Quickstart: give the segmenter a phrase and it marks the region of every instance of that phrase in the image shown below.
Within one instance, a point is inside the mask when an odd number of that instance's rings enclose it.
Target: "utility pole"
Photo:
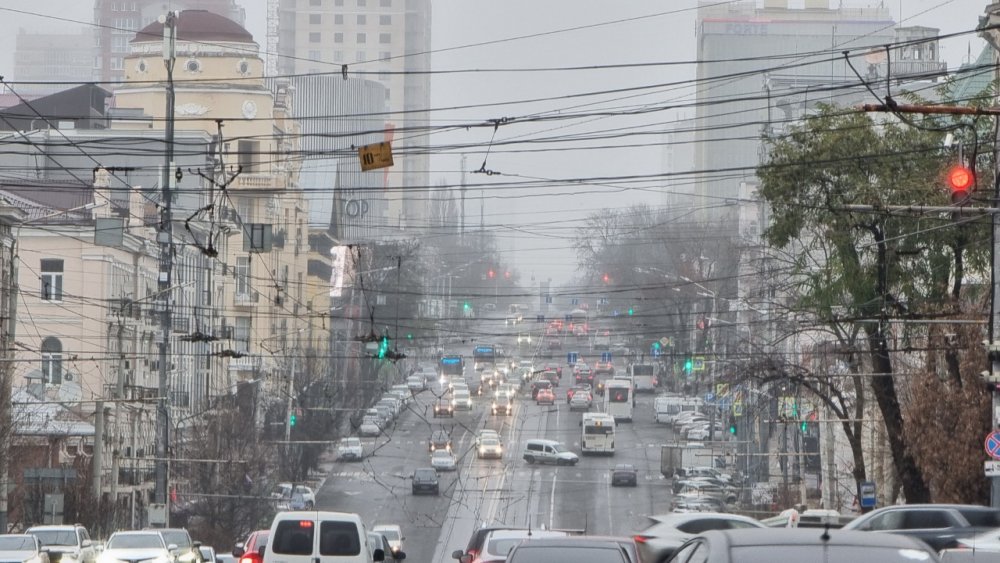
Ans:
[[[461,212],[460,237],[464,239],[466,231],[466,194],[467,190],[466,181],[466,157],[463,153],[461,160],[461,184],[460,188]]]
[[[172,214],[172,185],[174,181],[174,115],[175,93],[173,80],[176,40],[176,12],[169,12],[162,17],[163,29],[163,58],[167,73],[166,98],[165,153],[161,183],[161,212],[158,236],[159,250],[158,305],[160,316],[161,340],[159,344],[159,384],[156,423],[155,502],[163,506],[166,517],[165,526],[169,524],[168,488],[169,424],[169,348],[172,320],[170,305],[170,291],[173,259]]]
[[[104,401],[97,400],[95,410],[94,437],[94,448],[92,462],[92,493],[96,501],[99,502],[101,497],[102,491],[103,456],[105,432],[105,423]]]

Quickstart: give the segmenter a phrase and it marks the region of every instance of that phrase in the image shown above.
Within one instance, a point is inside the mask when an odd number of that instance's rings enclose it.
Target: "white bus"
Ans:
[[[655,366],[651,364],[631,364],[628,368],[628,374],[631,378],[635,392],[654,392],[658,385],[658,380],[655,374]]]
[[[626,379],[620,379],[615,378],[605,381],[604,402],[604,413],[613,417],[615,421],[632,422],[633,400],[633,390],[631,382]]]
[[[583,454],[601,454],[614,455],[615,421],[613,417],[604,413],[594,412],[588,412],[583,414],[581,423],[582,429],[581,449]]]

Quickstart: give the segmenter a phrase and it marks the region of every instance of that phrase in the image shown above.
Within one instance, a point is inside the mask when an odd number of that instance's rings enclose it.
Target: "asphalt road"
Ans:
[[[670,440],[670,430],[653,422],[652,395],[639,395],[633,423],[618,424],[615,456],[582,457],[576,466],[527,465],[520,456],[525,441],[532,438],[556,439],[580,454],[581,413],[568,411],[564,385],[558,388],[555,406],[536,406],[526,391],[516,398],[513,416],[491,416],[489,394],[475,399],[473,411],[459,411],[454,418],[433,418],[430,409],[437,388],[422,392],[382,437],[365,439],[367,456],[363,462],[339,462],[317,495],[317,509],[357,512],[370,524],[397,523],[404,529],[406,560],[447,563],[453,550],[464,549],[473,530],[485,523],[537,528],[586,530],[588,534],[630,535],[646,527],[646,515],[670,511],[670,484],[659,475],[659,446]],[[457,472],[441,473],[441,495],[412,496],[409,477],[414,468],[429,466],[428,437],[439,427],[449,431],[460,463]],[[502,460],[478,460],[474,449],[475,433],[482,428],[494,428],[501,434],[505,450]],[[617,463],[631,463],[640,470],[637,488],[610,487],[610,468]]]

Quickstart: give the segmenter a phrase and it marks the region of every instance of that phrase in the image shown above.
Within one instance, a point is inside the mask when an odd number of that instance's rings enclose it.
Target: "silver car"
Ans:
[[[650,516],[651,525],[634,536],[640,555],[640,561],[657,562],[666,560],[687,540],[708,530],[726,530],[748,528],[766,528],[764,524],[752,518],[733,514],[713,512],[692,512],[688,513],[678,513]]]
[[[116,563],[122,561],[142,561],[150,563],[173,563],[178,546],[174,544],[166,545],[162,535],[156,531],[123,531],[114,533],[109,539],[104,550],[98,558],[98,563]]]
[[[47,552],[43,551],[41,543],[36,536],[29,534],[6,534],[0,536],[0,561],[15,561],[19,563],[49,563],[49,557]]]

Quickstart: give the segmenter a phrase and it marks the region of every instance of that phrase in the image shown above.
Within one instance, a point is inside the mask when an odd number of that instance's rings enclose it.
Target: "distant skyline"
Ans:
[[[515,118],[603,100],[597,107],[613,106],[609,98],[584,98],[573,104],[565,97],[585,92],[694,80],[694,64],[662,68],[567,72],[527,72],[523,69],[695,60],[695,0],[615,0],[503,0],[433,0],[432,66],[436,71],[504,68],[511,70],[434,75],[432,80],[431,125],[482,123],[499,118]],[[481,166],[492,131],[481,127],[427,134],[429,146],[469,145],[466,180],[484,185],[484,219],[527,281],[530,277],[565,282],[576,269],[576,257],[570,245],[574,230],[588,213],[605,208],[622,208],[634,203],[663,204],[662,190],[627,190],[601,183],[569,189],[564,182],[546,186],[546,180],[659,174],[664,150],[653,143],[631,150],[534,152],[522,144],[492,151],[486,166],[503,176],[468,174]],[[27,6],[23,0],[0,0],[0,75],[13,79],[13,49],[18,29],[47,32],[73,31],[78,25],[55,18],[89,22],[93,16],[92,2],[85,0],[45,0]],[[830,4],[857,7],[885,5],[902,25],[936,27],[945,35],[973,30],[989,2],[985,0],[832,0]],[[493,143],[557,135],[581,135],[620,125],[618,121],[595,120],[590,124],[574,121],[536,125],[515,122],[498,129]],[[439,150],[431,158],[431,185],[458,185],[462,174],[460,152]],[[985,43],[972,33],[941,42],[941,55],[951,69],[978,55]],[[266,0],[242,0],[247,12],[247,27],[263,51],[266,47]],[[469,191],[469,225],[479,225],[479,189]],[[681,109],[649,118],[659,122],[676,121]],[[488,186],[504,182],[519,184],[513,188],[493,189]],[[512,103],[540,98],[554,98],[552,102]],[[671,97],[662,99],[686,100],[682,89]],[[788,0],[791,8],[803,7],[803,0]],[[16,13],[9,9],[41,13],[45,16]],[[526,188],[528,182],[538,182],[538,188]]]

